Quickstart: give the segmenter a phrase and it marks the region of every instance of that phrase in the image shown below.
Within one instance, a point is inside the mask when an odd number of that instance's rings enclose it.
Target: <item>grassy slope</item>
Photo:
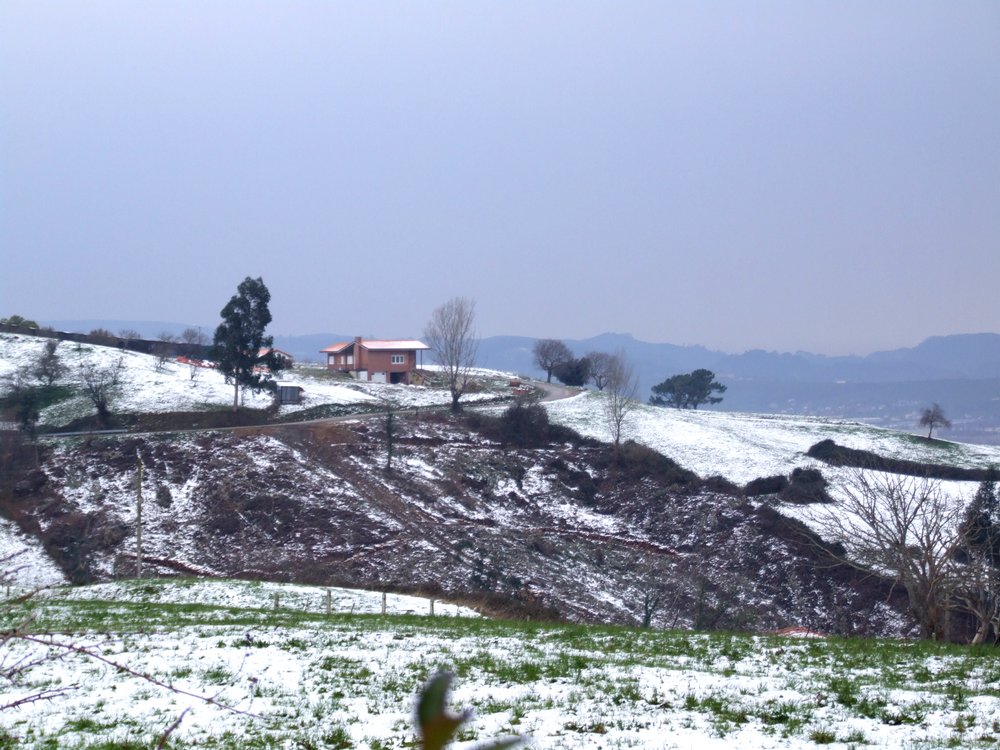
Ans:
[[[210,696],[245,713],[234,713],[158,687],[77,654],[29,668],[21,685],[5,695],[43,687],[78,685],[65,696],[0,714],[0,748],[147,748],[178,716],[185,715],[170,744],[171,748],[336,747],[396,748],[411,741],[412,696],[432,672],[444,666],[457,673],[456,705],[473,707],[477,715],[461,738],[476,741],[507,733],[532,734],[538,747],[593,747],[806,748],[835,741],[860,747],[993,747],[1000,737],[1000,666],[993,652],[923,643],[662,632],[607,627],[557,626],[449,617],[334,615],[210,605],[176,596],[177,603],[145,602],[142,595],[161,584],[126,585],[120,601],[88,600],[80,589],[68,600],[57,592],[31,605],[37,629],[62,633],[57,638],[83,644],[124,665],[190,692]],[[42,649],[10,643],[1,654],[11,660]],[[213,587],[244,589],[255,584],[218,582]],[[27,613],[7,607],[8,622]]]

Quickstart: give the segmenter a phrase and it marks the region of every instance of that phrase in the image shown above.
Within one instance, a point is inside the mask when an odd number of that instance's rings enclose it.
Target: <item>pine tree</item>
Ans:
[[[261,278],[254,279],[247,277],[239,284],[237,292],[221,311],[222,321],[216,329],[213,342],[213,356],[217,367],[234,385],[233,411],[238,411],[240,388],[248,389],[255,393],[273,388],[272,374],[283,368],[283,363],[273,350],[273,338],[263,334],[272,317],[269,311],[270,294]]]

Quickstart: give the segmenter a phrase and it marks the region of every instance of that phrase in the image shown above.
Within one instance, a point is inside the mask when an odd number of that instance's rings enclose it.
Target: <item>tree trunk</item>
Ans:
[[[240,387],[238,381],[234,385],[234,394],[233,411],[237,413],[239,406],[239,389]]]
[[[971,642],[971,645],[978,645],[983,643],[990,630],[991,623],[985,619],[981,619],[980,624]]]

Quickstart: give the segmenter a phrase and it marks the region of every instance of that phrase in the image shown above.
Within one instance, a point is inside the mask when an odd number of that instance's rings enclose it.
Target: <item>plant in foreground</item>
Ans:
[[[427,682],[419,694],[416,709],[416,722],[422,750],[441,750],[458,737],[460,727],[471,718],[472,712],[467,709],[458,714],[451,712],[447,706],[447,698],[453,676],[447,672],[439,672]],[[475,750],[505,750],[518,744],[523,740],[518,736],[512,736],[476,746]]]

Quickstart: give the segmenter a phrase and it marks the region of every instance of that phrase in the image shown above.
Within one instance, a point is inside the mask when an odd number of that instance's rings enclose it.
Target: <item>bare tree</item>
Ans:
[[[198,347],[199,348],[204,347],[208,342],[207,336],[202,332],[200,328],[188,327],[183,330],[179,337],[180,342],[192,348]]]
[[[931,406],[922,410],[919,425],[928,428],[928,433],[927,438],[931,439],[934,427],[938,427],[950,429],[952,425],[946,417],[942,408],[939,404],[933,403]]]
[[[623,351],[619,350],[612,358],[613,362],[609,368],[606,385],[605,404],[605,416],[612,435],[615,451],[619,448],[625,422],[637,405],[636,398],[638,390],[638,379],[632,365],[627,360]]]
[[[61,361],[59,356],[56,352],[59,342],[51,339],[46,341],[42,352],[31,368],[32,375],[40,382],[49,387],[66,374],[67,368]]]
[[[534,364],[547,373],[547,382],[551,382],[553,370],[562,363],[572,359],[572,353],[562,341],[553,339],[540,339],[535,342],[533,349]]]
[[[475,317],[475,301],[465,297],[455,297],[434,310],[424,332],[426,342],[434,352],[437,362],[443,367],[444,375],[452,397],[451,410],[456,413],[460,408],[459,400],[466,391],[471,380],[471,371],[474,365],[478,349],[478,342],[475,337],[474,323]]]
[[[119,357],[113,364],[105,365],[99,365],[93,362],[81,365],[80,376],[84,392],[96,409],[99,424],[104,427],[109,426],[111,414],[111,402],[121,382],[121,378],[124,368],[123,358]]]
[[[162,331],[157,338],[158,340],[153,344],[152,353],[156,356],[157,360],[156,370],[162,370],[168,360],[175,354],[176,348],[177,337],[169,331]]]
[[[39,462],[39,455],[37,437],[37,424],[39,420],[43,403],[42,388],[28,382],[23,370],[16,373],[8,399],[13,406],[20,430],[26,435],[32,444],[34,449],[36,468]]]
[[[189,359],[189,376],[192,381],[197,380],[203,368],[199,364],[202,357],[202,351],[208,342],[207,336],[202,332],[200,328],[188,327],[183,330],[179,338],[180,342],[185,345],[185,353]]]
[[[960,557],[963,563],[960,567],[953,588],[951,601],[954,609],[969,615],[976,621],[976,630],[971,640],[972,644],[983,644],[992,633],[994,641],[1000,634],[1000,573],[987,554],[980,550],[970,550],[968,554]]]
[[[851,471],[841,488],[840,499],[836,505],[823,507],[818,518],[825,537],[840,543],[845,551],[838,559],[857,568],[890,576],[906,590],[911,612],[919,625],[921,637],[939,639],[947,636],[947,616],[956,582],[961,573],[955,557],[962,543],[958,531],[962,505],[942,492],[940,484],[934,480],[856,469]]]
[[[991,634],[994,641],[1000,638],[1000,497],[997,492],[998,471],[991,467],[976,493],[966,507],[959,532],[962,545],[957,556],[959,563],[959,579],[955,583],[953,598],[956,609],[973,617],[976,622],[976,631],[971,642],[975,644],[984,643]]]
[[[608,378],[612,371],[614,363],[614,356],[605,352],[592,351],[585,356],[590,362],[590,378],[594,385],[599,391],[603,391],[607,384]]]

